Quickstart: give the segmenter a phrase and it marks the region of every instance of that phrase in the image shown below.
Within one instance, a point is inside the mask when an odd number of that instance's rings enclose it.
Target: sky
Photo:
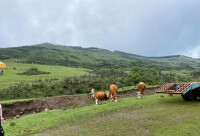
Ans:
[[[200,0],[55,0],[0,0],[0,48],[23,46],[28,45],[32,45],[46,42],[60,45],[88,47],[96,47],[106,49],[113,51],[115,50],[146,56],[157,56],[180,55],[184,55],[195,58],[200,58]]]

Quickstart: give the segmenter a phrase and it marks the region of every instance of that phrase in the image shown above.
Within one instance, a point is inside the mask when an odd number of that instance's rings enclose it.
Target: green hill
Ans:
[[[113,52],[108,50],[96,48],[89,48],[75,47],[56,45],[48,43],[44,43],[30,46],[15,47],[11,48],[0,48],[0,60],[11,59],[16,59],[20,62],[25,63],[48,64],[49,65],[59,65],[76,67],[95,68],[125,68],[136,67],[159,68],[163,70],[176,69],[200,69],[200,60],[195,59],[184,56],[176,55],[177,56],[155,57],[147,57],[126,53],[117,51]]]

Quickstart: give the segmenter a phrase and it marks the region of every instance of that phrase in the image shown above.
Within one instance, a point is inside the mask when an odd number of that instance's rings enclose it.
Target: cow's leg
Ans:
[[[136,94],[138,95],[138,99],[141,99],[141,93]]]
[[[117,96],[115,96],[115,102],[117,102]]]
[[[98,105],[98,99],[96,99],[96,105]]]
[[[111,103],[113,101],[113,97],[111,93]]]
[[[141,94],[142,99],[144,99],[143,94]]]

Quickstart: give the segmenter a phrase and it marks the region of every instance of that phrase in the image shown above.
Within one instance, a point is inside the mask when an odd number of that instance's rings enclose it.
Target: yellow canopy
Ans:
[[[6,68],[6,64],[4,64],[4,63],[0,61],[0,68]]]

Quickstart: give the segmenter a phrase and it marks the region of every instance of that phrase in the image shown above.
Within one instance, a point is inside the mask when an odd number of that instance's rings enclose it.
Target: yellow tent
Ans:
[[[4,63],[0,61],[0,68],[6,68],[6,64],[4,64]]]

